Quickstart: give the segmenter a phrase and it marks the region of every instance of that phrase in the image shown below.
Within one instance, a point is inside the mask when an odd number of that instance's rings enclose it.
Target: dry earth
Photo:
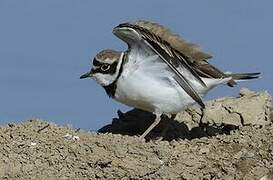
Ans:
[[[136,109],[126,113],[118,112],[119,118],[114,118],[112,124],[99,129],[100,133],[91,133],[67,127],[62,127],[42,120],[31,120],[17,124],[11,123],[0,127],[0,179],[7,179],[259,179],[264,180],[273,179],[273,132],[271,98],[269,94],[265,92],[257,93],[244,89],[237,98],[223,98],[207,102],[206,109],[201,110],[197,107],[192,107],[177,115],[175,121],[165,118],[143,143],[137,136],[152,122],[153,115]],[[158,139],[164,130],[163,140]]]

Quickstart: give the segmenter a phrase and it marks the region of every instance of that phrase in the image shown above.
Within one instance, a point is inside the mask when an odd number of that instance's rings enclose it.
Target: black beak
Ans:
[[[80,79],[89,78],[87,77],[92,77],[92,71],[88,72],[84,74],[81,76],[80,75]]]

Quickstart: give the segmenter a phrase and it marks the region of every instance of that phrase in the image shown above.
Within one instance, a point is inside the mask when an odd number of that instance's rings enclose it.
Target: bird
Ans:
[[[196,45],[185,40],[180,36],[161,24],[145,20],[138,20],[129,22],[122,23],[112,29],[113,34],[126,43],[129,47],[124,51],[119,51],[111,49],[106,49],[101,51],[94,57],[91,70],[81,76],[80,79],[91,78],[103,87],[108,96],[125,105],[153,113],[155,116],[153,123],[143,132],[140,138],[144,139],[161,120],[162,114],[175,115],[193,104],[197,104],[202,108],[206,108],[202,99],[210,90],[219,85],[224,84],[232,87],[241,81],[258,78],[261,73],[237,73],[223,72],[207,61],[213,57],[208,53],[204,52]]]

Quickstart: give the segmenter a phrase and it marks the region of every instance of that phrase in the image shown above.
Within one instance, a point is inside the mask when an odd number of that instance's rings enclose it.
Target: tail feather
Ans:
[[[259,75],[262,73],[235,73],[231,74],[225,74],[229,77],[233,77],[232,78],[227,84],[232,87],[237,84],[236,81],[245,80],[247,80],[259,78]]]

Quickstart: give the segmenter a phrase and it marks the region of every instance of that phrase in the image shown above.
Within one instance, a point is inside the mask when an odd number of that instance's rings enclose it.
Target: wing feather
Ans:
[[[146,30],[141,27],[128,23],[118,25],[113,31],[118,37],[123,40],[128,44],[129,48],[132,47],[133,43],[144,43],[148,46],[167,64],[170,69],[175,75],[175,79],[177,82],[187,93],[190,96],[202,107],[204,107],[204,103],[203,103],[201,98],[191,85],[187,78],[184,77],[182,73],[178,71],[177,67],[181,66],[187,69],[204,87],[206,86],[195,70],[190,66],[187,60],[188,57],[180,52],[174,49],[166,42],[161,39],[156,35]]]
[[[171,57],[167,56],[165,51],[160,48],[161,47],[156,44],[153,44],[153,42],[148,43],[148,44],[161,58],[169,67],[175,74],[174,78],[179,85],[186,91],[188,95],[192,97],[200,106],[204,108],[205,106],[201,98],[198,94],[193,88],[188,81],[177,69],[172,63],[172,61]],[[168,58],[170,59],[167,59]]]
[[[207,53],[202,51],[198,46],[192,43],[190,43],[186,41],[177,34],[173,33],[172,31],[165,27],[157,23],[147,21],[143,20],[139,20],[137,21],[129,23],[143,28],[146,29],[159,37],[170,44],[173,48],[187,56],[192,57],[193,62],[194,61],[198,61],[207,60],[211,58],[213,57],[211,55]]]

